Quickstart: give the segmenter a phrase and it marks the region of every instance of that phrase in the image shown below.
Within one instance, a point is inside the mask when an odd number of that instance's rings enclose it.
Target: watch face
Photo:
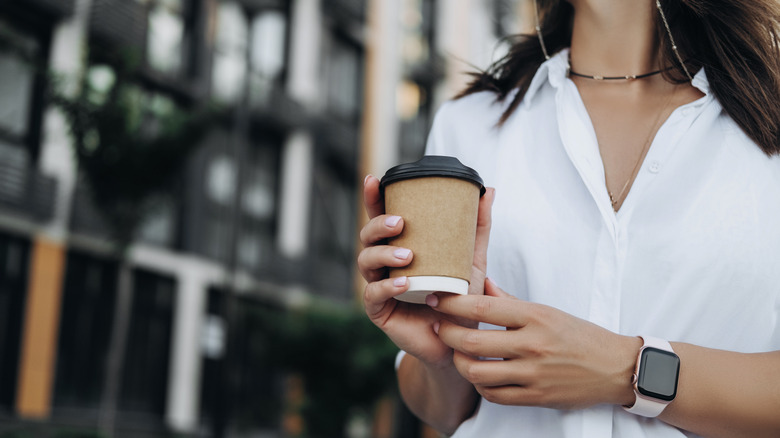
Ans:
[[[670,401],[674,399],[676,394],[680,362],[679,357],[674,353],[650,347],[644,349],[641,355],[640,360],[639,374],[637,378],[637,388],[640,393],[646,396],[666,401]]]

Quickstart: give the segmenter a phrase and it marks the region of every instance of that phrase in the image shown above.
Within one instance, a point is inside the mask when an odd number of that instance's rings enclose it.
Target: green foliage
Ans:
[[[53,93],[52,100],[63,112],[69,124],[80,174],[86,182],[95,205],[121,245],[128,243],[133,237],[137,227],[152,206],[151,200],[170,189],[175,176],[179,174],[188,156],[197,146],[214,118],[214,111],[209,108],[188,112],[176,105],[171,99],[150,93],[136,84],[130,68],[93,67],[85,77],[79,94],[73,99],[57,92]]]
[[[387,394],[397,386],[393,365],[397,347],[356,308],[338,308],[320,304],[310,306],[304,309],[285,312],[275,312],[263,309],[258,317],[266,323],[264,333],[268,337],[262,341],[269,346],[275,365],[304,376],[307,402],[303,412],[309,437],[344,436],[344,427],[350,411],[370,409],[380,397]]]

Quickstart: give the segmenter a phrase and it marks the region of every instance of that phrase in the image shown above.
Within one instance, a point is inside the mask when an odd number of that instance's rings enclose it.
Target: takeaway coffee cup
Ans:
[[[396,299],[413,303],[423,303],[428,294],[439,291],[467,295],[471,273],[475,241],[479,199],[485,192],[483,181],[475,170],[465,166],[457,158],[445,156],[425,156],[417,162],[402,164],[389,169],[380,182],[380,189],[384,193],[386,214],[401,216],[404,220],[404,228],[401,234],[390,240],[388,244],[411,249],[415,255],[409,266],[390,269],[390,277],[408,276],[409,290]]]

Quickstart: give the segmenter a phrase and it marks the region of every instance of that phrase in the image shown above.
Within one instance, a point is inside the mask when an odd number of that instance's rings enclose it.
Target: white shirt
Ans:
[[[621,334],[651,336],[709,347],[744,352],[780,350],[780,158],[768,158],[739,128],[710,93],[703,70],[692,81],[706,96],[676,109],[658,131],[640,171],[618,214],[613,211],[606,188],[604,171],[593,126],[574,83],[566,77],[566,49],[541,66],[520,106],[502,128],[495,127],[507,103],[496,103],[494,93],[482,92],[445,104],[438,113],[429,138],[427,154],[452,155],[479,172],[487,185],[496,188],[487,274],[502,288],[522,299],[547,304]],[[693,436],[657,420],[638,417],[617,406],[599,406],[583,410],[563,411],[542,408],[501,406],[482,400],[476,415],[462,423],[454,437],[595,437],[672,437]]]

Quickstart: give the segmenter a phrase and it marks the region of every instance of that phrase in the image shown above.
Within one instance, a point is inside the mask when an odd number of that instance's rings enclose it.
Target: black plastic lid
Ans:
[[[388,185],[403,180],[424,177],[449,177],[456,178],[472,182],[480,187],[480,196],[484,195],[486,190],[482,180],[477,171],[464,165],[456,157],[428,155],[415,162],[401,164],[389,169],[380,181],[380,190],[384,193],[384,188]]]

